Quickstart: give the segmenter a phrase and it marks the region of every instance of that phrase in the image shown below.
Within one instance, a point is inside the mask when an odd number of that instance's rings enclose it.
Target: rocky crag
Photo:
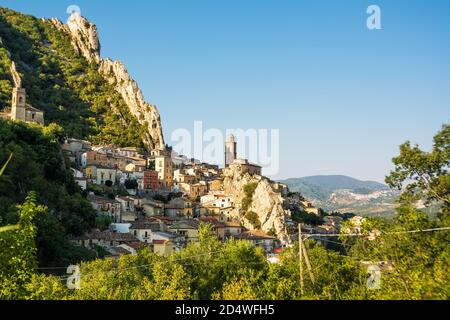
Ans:
[[[229,213],[231,217],[239,219],[247,229],[251,230],[255,229],[254,225],[246,218],[242,206],[245,195],[244,189],[246,185],[255,184],[257,185],[253,194],[251,204],[248,210],[256,213],[261,226],[261,230],[265,232],[275,232],[277,237],[282,243],[289,244],[292,240],[287,229],[286,222],[286,217],[289,216],[289,212],[283,208],[284,200],[282,194],[274,188],[274,183],[265,177],[257,175],[252,175],[243,172],[241,165],[233,165],[224,169],[223,174],[224,179],[223,184],[224,192],[233,197],[236,207]]]
[[[67,33],[71,37],[73,46],[78,53],[86,58],[91,63],[97,64],[99,71],[107,81],[115,87],[116,91],[120,93],[131,113],[138,121],[142,125],[147,126],[147,131],[146,138],[144,142],[149,148],[162,150],[165,146],[162,130],[160,115],[156,107],[146,102],[138,85],[130,76],[122,62],[109,59],[102,59],[100,53],[101,48],[96,26],[76,12],[71,15],[66,25],[57,19],[51,19],[52,24],[59,29]]]

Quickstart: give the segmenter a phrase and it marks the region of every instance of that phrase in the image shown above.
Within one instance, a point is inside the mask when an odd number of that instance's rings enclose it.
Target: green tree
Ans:
[[[57,126],[51,126],[45,127],[26,124],[21,122],[1,121],[0,130],[0,163],[5,164],[10,155],[14,155],[0,177],[0,220],[2,225],[15,225],[19,219],[17,204],[23,203],[29,191],[36,191],[36,201],[48,207],[49,215],[38,214],[35,220],[37,231],[37,246],[40,265],[59,265],[68,261],[72,261],[70,250],[75,250],[77,257],[81,251],[74,247],[69,241],[69,235],[80,235],[94,226],[95,220],[95,212],[90,204],[81,193],[73,178],[71,171],[62,154],[58,143],[61,139],[61,128]]]
[[[386,183],[393,188],[401,190],[405,186],[404,197],[408,196],[410,200],[424,199],[429,204],[436,201],[440,205],[442,209],[440,217],[444,223],[450,223],[449,219],[450,211],[450,174],[448,170],[450,165],[450,125],[444,124],[440,132],[434,138],[432,150],[428,152],[422,151],[418,145],[412,146],[409,141],[400,146],[400,155],[392,160],[396,168],[386,178]]]
[[[138,188],[138,184],[136,180],[134,179],[128,179],[125,181],[125,185],[126,189],[132,190],[130,189],[136,189]]]
[[[37,204],[35,193],[30,193],[23,205],[18,206],[19,216],[18,229],[6,231],[0,233],[0,260],[0,299],[16,299],[21,297],[24,293],[24,286],[30,279],[37,267],[35,238],[36,236],[36,227],[33,222],[35,215],[40,212],[46,212],[47,208]]]
[[[95,224],[96,228],[100,229],[101,230],[107,230],[109,227],[112,222],[113,224],[113,219],[109,216],[105,215],[101,214],[103,215],[98,215],[96,218]]]

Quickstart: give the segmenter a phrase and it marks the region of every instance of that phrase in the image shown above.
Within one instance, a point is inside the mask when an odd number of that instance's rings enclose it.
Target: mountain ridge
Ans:
[[[317,175],[307,176],[296,178],[288,178],[281,181],[292,181],[299,180],[308,183],[319,185],[333,189],[352,189],[356,187],[365,187],[373,189],[388,189],[387,185],[376,181],[370,180],[363,180],[344,175]]]
[[[299,192],[308,199],[315,205],[329,211],[351,212],[361,214],[378,214],[376,215],[391,214],[394,210],[397,193],[390,190],[388,186],[375,181],[367,180],[366,181],[343,175],[316,175],[297,178],[291,178],[279,181],[288,185],[290,190],[294,192]]]

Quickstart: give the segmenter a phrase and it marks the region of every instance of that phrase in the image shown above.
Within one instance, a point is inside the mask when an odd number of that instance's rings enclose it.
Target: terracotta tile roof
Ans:
[[[89,198],[88,198],[91,202],[102,203],[111,203],[118,204],[119,202],[117,200],[113,199],[106,198],[94,196],[89,196]]]
[[[131,252],[122,247],[117,246],[113,248],[115,249],[114,250],[120,255],[127,255],[132,254]]]
[[[93,240],[118,241],[129,242],[138,241],[138,239],[134,237],[134,235],[127,233],[117,233],[109,231],[105,231],[101,232],[99,231],[95,231],[90,233],[89,233],[82,236],[72,238],[74,239],[72,240]]]
[[[199,218],[201,219],[199,220],[206,222],[210,222],[214,221],[217,222],[217,218],[210,216],[203,216]]]
[[[160,227],[159,222],[154,221],[150,221],[141,220],[132,222],[131,223],[130,229],[141,230],[149,229],[153,231],[158,231]]]
[[[219,228],[223,228],[225,227],[224,223],[217,221],[213,221],[211,222],[207,222],[213,225],[214,227]]]
[[[170,217],[162,216],[158,215],[160,216],[153,216],[150,218],[158,220],[163,221],[171,222],[176,220],[177,219]]]
[[[236,221],[231,221],[229,222],[225,222],[224,225],[226,227],[241,227],[241,223]]]
[[[178,221],[173,223],[172,226],[169,227],[172,229],[198,229],[199,225],[198,221],[192,220],[185,220],[181,221]]]
[[[274,250],[274,254],[275,253],[279,254],[283,252],[284,248],[274,248],[273,252]]]
[[[237,239],[250,240],[276,240],[276,238],[268,235],[262,231],[260,230],[251,230],[253,231],[248,231],[232,236]]]
[[[128,246],[136,250],[140,249],[143,245],[144,247],[144,244],[138,241],[134,242],[131,242],[127,243]]]
[[[167,240],[153,240],[153,244],[163,245],[167,244],[171,244],[171,241]]]
[[[39,112],[43,113],[43,111],[32,106],[28,104],[25,105],[26,110],[34,111],[35,112]]]

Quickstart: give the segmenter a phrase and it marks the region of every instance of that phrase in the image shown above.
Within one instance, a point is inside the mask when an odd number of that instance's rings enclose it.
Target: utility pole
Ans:
[[[303,297],[304,293],[304,289],[303,272],[303,257],[302,248],[303,250],[302,240],[301,223],[298,223],[298,229],[299,247],[299,262],[300,278],[300,282],[301,294]]]
[[[313,273],[311,265],[307,251],[305,247],[304,247],[303,240],[302,238],[301,244],[303,248],[302,249],[304,256],[305,260],[308,270],[310,278],[313,284],[315,284],[315,277]]]

